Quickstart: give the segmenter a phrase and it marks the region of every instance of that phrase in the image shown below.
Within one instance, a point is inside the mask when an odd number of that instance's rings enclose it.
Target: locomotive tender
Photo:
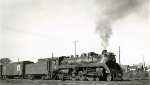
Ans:
[[[116,59],[114,53],[110,52],[107,52],[107,50],[103,50],[101,54],[100,55],[93,52],[90,52],[87,54],[84,53],[80,55],[82,56],[76,57],[66,57],[66,56],[47,58],[43,59],[39,59],[37,63],[35,63],[28,61],[18,62],[0,65],[0,78],[4,77],[11,78],[19,78],[36,79],[42,79],[61,80],[82,80],[80,81],[87,80],[91,81],[94,80],[98,81],[101,80],[105,80],[109,81],[119,79],[117,78],[122,79],[122,70],[119,64],[117,62],[116,64]]]

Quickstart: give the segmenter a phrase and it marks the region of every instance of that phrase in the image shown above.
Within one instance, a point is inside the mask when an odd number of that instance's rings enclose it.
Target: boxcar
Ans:
[[[3,71],[2,69],[2,75],[8,78],[24,78],[25,76],[25,65],[30,63],[34,63],[30,61],[23,61],[21,62],[16,62],[5,64],[3,64],[3,69],[2,67]]]

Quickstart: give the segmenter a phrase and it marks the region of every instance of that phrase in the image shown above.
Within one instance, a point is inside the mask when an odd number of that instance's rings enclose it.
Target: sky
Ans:
[[[147,66],[150,62],[150,41],[149,14],[150,8],[149,4],[150,4],[149,0],[128,0],[122,1],[124,0],[1,0],[0,11],[0,58],[9,58],[13,61],[18,61],[18,57],[20,61],[28,60],[36,62],[40,58],[48,58],[52,57],[53,52],[54,57],[74,55],[74,45],[73,41],[77,41],[77,54],[92,52],[95,52],[100,54],[103,49],[107,49],[107,50],[115,53],[117,61],[118,63],[119,45],[121,49],[121,64],[131,65],[136,64],[143,61],[143,55]]]

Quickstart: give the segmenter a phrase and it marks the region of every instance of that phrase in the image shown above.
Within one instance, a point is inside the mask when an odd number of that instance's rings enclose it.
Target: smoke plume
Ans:
[[[112,26],[113,22],[117,22],[116,21],[123,18],[127,16],[131,13],[138,9],[142,3],[143,2],[147,0],[97,0],[96,4],[98,5],[100,14],[99,14],[97,23],[96,24],[96,31],[100,36],[101,40],[101,44],[104,50],[105,49],[106,49],[108,45],[110,37],[111,37],[112,33]]]

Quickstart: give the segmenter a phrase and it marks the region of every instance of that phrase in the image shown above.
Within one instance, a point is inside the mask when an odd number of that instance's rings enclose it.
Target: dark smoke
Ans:
[[[112,33],[112,22],[116,22],[118,20],[123,18],[127,16],[131,13],[139,9],[137,8],[140,7],[142,3],[143,2],[147,0],[97,0],[96,4],[99,6],[99,12],[100,12],[98,20],[96,24],[96,32],[99,34],[102,41],[101,44],[104,50],[105,49],[106,49],[108,45],[110,37],[111,37]]]
[[[98,23],[96,29],[96,30],[100,35],[101,40],[102,38],[101,46],[102,44],[103,49],[106,49],[107,48],[109,39],[112,33],[112,28],[111,23],[108,19],[104,18],[105,19],[100,18],[102,19],[99,19],[97,23]]]

